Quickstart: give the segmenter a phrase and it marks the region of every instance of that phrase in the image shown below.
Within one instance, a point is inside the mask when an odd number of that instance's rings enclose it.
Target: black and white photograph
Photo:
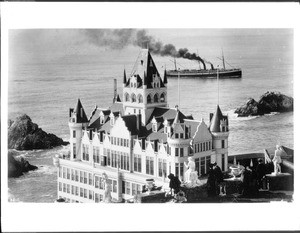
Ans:
[[[261,24],[220,24],[218,20],[232,21],[212,13],[215,23],[206,25],[208,12],[199,15],[199,21],[188,26],[190,19],[167,12],[164,17],[151,13],[159,5],[150,3],[149,11],[132,16],[135,11],[140,11],[141,3],[126,12],[121,12],[112,24],[100,20],[113,20],[109,10],[117,8],[119,13],[123,7],[112,4],[107,6],[103,3],[95,6],[108,10],[98,22],[68,25],[69,21],[62,18],[62,26],[56,23],[48,27],[36,22],[30,27],[31,21],[23,26],[18,18],[15,23],[6,23],[0,36],[5,38],[1,51],[6,53],[4,70],[1,75],[2,103],[1,108],[2,136],[2,195],[1,202],[5,202],[6,209],[12,207],[14,211],[25,211],[23,205],[43,208],[53,223],[64,221],[60,218],[66,210],[70,213],[68,221],[73,221],[83,213],[101,211],[101,218],[110,218],[109,223],[114,225],[114,212],[126,219],[126,209],[132,214],[148,212],[142,223],[155,224],[164,213],[154,214],[160,209],[173,216],[183,216],[184,221],[180,227],[162,228],[166,230],[190,230],[192,226],[184,228],[186,221],[197,219],[198,212],[206,212],[211,225],[215,224],[209,216],[210,211],[221,211],[218,215],[237,223],[236,227],[221,230],[260,229],[260,225],[242,224],[245,219],[258,222],[264,217],[272,219],[272,214],[284,214],[278,209],[294,211],[296,207],[297,199],[294,171],[294,151],[296,145],[295,136],[295,78],[296,37],[298,28],[288,18],[284,25]],[[85,227],[80,223],[81,228],[70,228],[66,230],[153,230],[161,228],[107,226],[94,224],[95,228]],[[280,230],[281,223],[269,223],[262,223],[263,229]],[[219,226],[208,227],[194,226],[193,230],[220,230]],[[288,225],[288,229],[297,226],[294,215],[290,213],[293,217],[288,219],[295,225]],[[157,21],[163,18],[171,22],[161,24]],[[140,216],[129,220],[139,224]],[[135,20],[142,20],[137,24],[131,24]],[[191,8],[187,3],[183,8]],[[120,22],[123,16],[126,23]],[[265,209],[258,213],[257,208]]]

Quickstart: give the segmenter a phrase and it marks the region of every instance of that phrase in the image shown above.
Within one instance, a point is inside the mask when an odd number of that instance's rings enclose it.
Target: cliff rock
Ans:
[[[30,164],[28,161],[23,158],[22,158],[19,160],[14,158],[13,153],[9,151],[8,154],[8,177],[18,177],[29,171],[38,169],[38,167]]]
[[[236,111],[234,112],[238,114],[238,117],[253,116],[268,114],[272,112],[286,112],[293,111],[293,98],[280,93],[281,92],[267,92],[261,96],[258,102],[256,101],[252,98],[249,99],[246,104],[235,110]]]
[[[15,121],[9,121],[8,132],[8,148],[11,149],[23,150],[42,149],[49,149],[57,146],[69,144],[53,134],[49,134],[44,131],[40,128],[39,128],[37,124],[33,123],[29,116],[25,114],[17,117]]]

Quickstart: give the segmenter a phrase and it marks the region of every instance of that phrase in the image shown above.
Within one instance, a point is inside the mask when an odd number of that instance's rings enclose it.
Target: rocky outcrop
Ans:
[[[8,177],[18,177],[29,171],[38,169],[38,167],[30,164],[28,161],[23,158],[22,158],[19,160],[14,158],[13,153],[14,152],[9,151],[8,154]]]
[[[281,92],[266,92],[265,94],[261,96],[258,102],[256,101],[252,98],[249,99],[246,104],[235,110],[235,113],[237,113],[239,117],[254,116],[262,115],[271,113],[272,112],[286,112],[293,111],[293,98],[280,93]]]
[[[53,134],[49,134],[44,131],[40,128],[39,128],[37,124],[33,123],[29,116],[25,114],[16,118],[16,120],[14,121],[9,120],[8,133],[8,148],[11,149],[23,150],[42,149],[49,149],[57,146],[69,144]]]

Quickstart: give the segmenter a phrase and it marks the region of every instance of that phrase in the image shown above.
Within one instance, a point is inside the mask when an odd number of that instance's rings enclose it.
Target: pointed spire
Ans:
[[[175,125],[175,124],[179,124],[180,122],[179,116],[179,112],[178,105],[175,106],[176,110],[176,115],[173,122],[172,127],[176,126]]]
[[[143,84],[143,85],[147,85],[147,78],[146,71],[144,71]]]
[[[117,96],[116,102],[121,102],[121,100],[119,94]]]
[[[210,128],[211,132],[218,132],[222,131],[220,129],[220,123],[221,119],[225,118],[224,117],[218,104],[217,107],[217,108],[215,113],[214,113],[210,123]]]
[[[164,79],[163,83],[166,84],[168,83],[167,78],[167,74],[166,69],[165,67],[164,74]]]
[[[75,109],[76,117],[76,123],[84,123],[88,122],[88,120],[85,112],[81,103],[80,99],[78,97],[78,101]]]
[[[126,84],[127,80],[126,75],[126,71],[124,67],[123,83],[124,84]]]

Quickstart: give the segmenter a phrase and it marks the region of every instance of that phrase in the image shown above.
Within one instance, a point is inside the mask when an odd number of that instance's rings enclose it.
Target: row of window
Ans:
[[[194,153],[196,153],[210,150],[212,149],[212,145],[211,141],[206,141],[208,142],[196,143],[194,145]]]
[[[68,184],[60,182],[59,181],[59,186],[58,188],[60,192],[62,192],[74,195],[74,196],[78,196],[92,200],[95,200],[95,202],[99,202],[103,200],[103,195],[97,193],[91,190]],[[142,191],[142,186],[141,184],[133,183],[125,181],[122,181],[122,190],[121,190],[123,194],[132,195],[140,194]],[[112,190],[110,190],[114,193],[117,193],[117,184],[116,180],[114,180],[108,179],[108,183],[112,186]],[[103,190],[103,186],[101,186],[102,181],[101,183],[102,178],[97,176],[95,178],[95,187],[98,188],[102,187]]]
[[[185,155],[184,152],[184,148],[175,148],[175,156],[183,157]]]
[[[131,146],[129,144],[129,139],[125,139],[111,136],[111,140],[110,140],[112,145],[115,145],[127,147]]]
[[[68,184],[59,182],[59,191],[81,197],[93,200],[94,192],[92,190],[88,190],[83,188]]]
[[[89,145],[87,145],[83,144],[83,145],[82,160],[87,161],[89,161]]]
[[[160,94],[160,96],[157,92],[152,98],[150,93],[147,97],[147,103],[152,103],[165,102],[165,93]],[[140,94],[138,94],[137,98],[136,96],[133,92],[130,96],[128,93],[125,93],[125,102],[130,102],[130,101],[134,103],[134,102],[143,103],[143,96]]]
[[[122,192],[123,194],[132,195],[132,196],[135,195],[140,194],[142,191],[142,185],[134,183],[131,183],[126,181],[122,181]]]
[[[104,189],[104,185],[102,177],[99,176],[95,176],[95,188],[98,188],[103,190]],[[108,179],[107,179],[106,183],[107,181],[107,185],[108,183],[111,187],[111,191],[114,193],[117,193],[117,182],[116,180]]]
[[[206,174],[209,170],[209,166],[211,162],[211,157],[209,156],[205,156],[207,157],[203,157],[195,159],[195,168],[198,173],[198,175],[202,175]]]
[[[129,163],[129,154],[127,153],[122,152],[118,151],[111,150],[105,150],[107,151],[103,153],[106,153],[107,157],[107,166],[115,167],[115,168],[119,167],[121,169],[129,171],[130,168]]]
[[[86,184],[93,185],[93,177],[91,173],[80,171],[77,170],[64,167],[60,167],[59,170],[59,177],[62,178],[67,179],[78,182]]]

